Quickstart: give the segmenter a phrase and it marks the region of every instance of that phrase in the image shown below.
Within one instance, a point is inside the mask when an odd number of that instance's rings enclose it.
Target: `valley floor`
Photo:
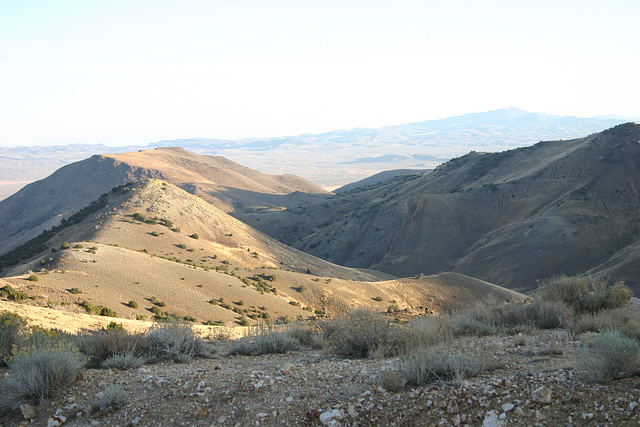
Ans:
[[[561,329],[508,336],[502,335],[479,338],[461,338],[452,343],[452,350],[458,352],[484,354],[493,369],[476,377],[456,383],[440,383],[425,387],[404,387],[395,392],[386,391],[378,385],[381,373],[398,369],[399,359],[348,360],[335,358],[328,350],[304,350],[281,355],[244,356],[226,356],[235,340],[213,342],[217,356],[185,364],[159,363],[128,371],[85,369],[76,383],[51,401],[41,404],[37,409],[33,425],[45,425],[54,414],[66,416],[65,426],[229,426],[272,425],[295,426],[360,426],[505,425],[529,426],[592,425],[638,425],[640,421],[640,378],[636,376],[604,384],[587,383],[572,370],[574,352],[589,336],[573,337]],[[128,392],[128,404],[114,412],[89,415],[89,408],[98,393],[111,385],[119,385]],[[0,420],[0,426],[27,424],[19,410]]]

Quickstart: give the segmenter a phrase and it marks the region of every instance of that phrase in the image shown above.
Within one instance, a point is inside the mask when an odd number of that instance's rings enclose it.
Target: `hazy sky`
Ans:
[[[514,106],[530,111],[580,116],[615,114],[640,117],[640,0],[504,0],[394,1],[356,0],[289,1],[199,0],[132,0],[76,1],[0,0],[0,146],[80,142],[119,144],[144,144],[162,139],[198,137],[229,138],[278,136],[356,127],[374,127],[433,119]]]

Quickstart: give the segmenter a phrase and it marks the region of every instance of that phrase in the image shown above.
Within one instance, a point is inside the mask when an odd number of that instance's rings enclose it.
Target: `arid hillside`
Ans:
[[[31,242],[0,258],[4,266],[4,282],[18,292],[23,292],[33,304],[77,312],[94,312],[141,320],[171,316],[202,324],[219,325],[249,324],[268,319],[286,321],[342,312],[355,307],[370,307],[403,315],[414,313],[439,312],[449,308],[467,306],[482,298],[505,300],[523,299],[521,295],[472,278],[453,273],[429,277],[397,279],[385,273],[339,266],[286,246],[234,218],[200,198],[164,181],[152,180],[128,186],[116,187],[80,215],[75,215],[50,232],[43,241]]]
[[[267,199],[277,199],[280,205],[297,204],[329,193],[312,183],[291,175],[265,175],[220,157],[198,155],[178,148],[161,148],[154,150],[111,155],[97,155],[85,160],[63,167],[48,177],[27,186],[16,194],[0,202],[0,254],[34,237],[42,231],[60,223],[61,219],[86,206],[101,194],[116,186],[149,178],[164,179],[202,198],[224,210],[230,209],[232,203],[245,204],[254,204]]]
[[[434,274],[446,271],[455,271],[520,291],[528,291],[536,287],[536,280],[559,274],[575,275],[586,274],[626,282],[637,294],[640,290],[637,274],[640,269],[640,218],[637,214],[640,208],[640,127],[631,122],[585,138],[565,141],[544,141],[533,146],[496,153],[471,153],[449,161],[432,172],[398,177],[376,185],[340,193],[326,200],[302,204],[286,210],[239,210],[234,214],[244,221],[297,248],[342,265],[375,269],[396,275]]]

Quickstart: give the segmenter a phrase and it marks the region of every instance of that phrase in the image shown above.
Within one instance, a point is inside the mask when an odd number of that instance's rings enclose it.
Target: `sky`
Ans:
[[[102,0],[0,0],[0,146],[45,145],[64,143],[146,144],[157,140],[199,137],[231,139],[293,135],[359,127],[369,128],[428,120],[511,107],[537,112],[584,117],[615,114],[630,117],[640,117],[640,2],[636,0],[476,0],[422,1],[400,0],[267,0]]]

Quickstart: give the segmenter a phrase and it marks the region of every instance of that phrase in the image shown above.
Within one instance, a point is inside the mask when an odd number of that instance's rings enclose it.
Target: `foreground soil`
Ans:
[[[384,372],[398,370],[400,359],[347,360],[335,358],[328,347],[298,351],[283,355],[227,356],[235,340],[212,342],[217,355],[185,364],[162,363],[128,371],[86,369],[73,385],[56,398],[37,407],[35,417],[30,423],[24,419],[19,409],[0,420],[0,425],[47,425],[54,415],[66,417],[64,426],[248,426],[252,425],[349,426],[387,425],[391,426],[474,425],[500,426],[567,425],[638,425],[640,421],[640,378],[634,377],[605,384],[588,383],[572,369],[575,349],[593,336],[570,337],[565,331],[535,331],[527,334],[461,339],[450,344],[451,351],[481,355],[492,369],[476,377],[454,383],[438,383],[423,387],[403,387],[393,393],[380,387],[380,377]],[[112,385],[118,385],[128,392],[128,404],[111,413],[92,413],[91,407],[98,393]]]

